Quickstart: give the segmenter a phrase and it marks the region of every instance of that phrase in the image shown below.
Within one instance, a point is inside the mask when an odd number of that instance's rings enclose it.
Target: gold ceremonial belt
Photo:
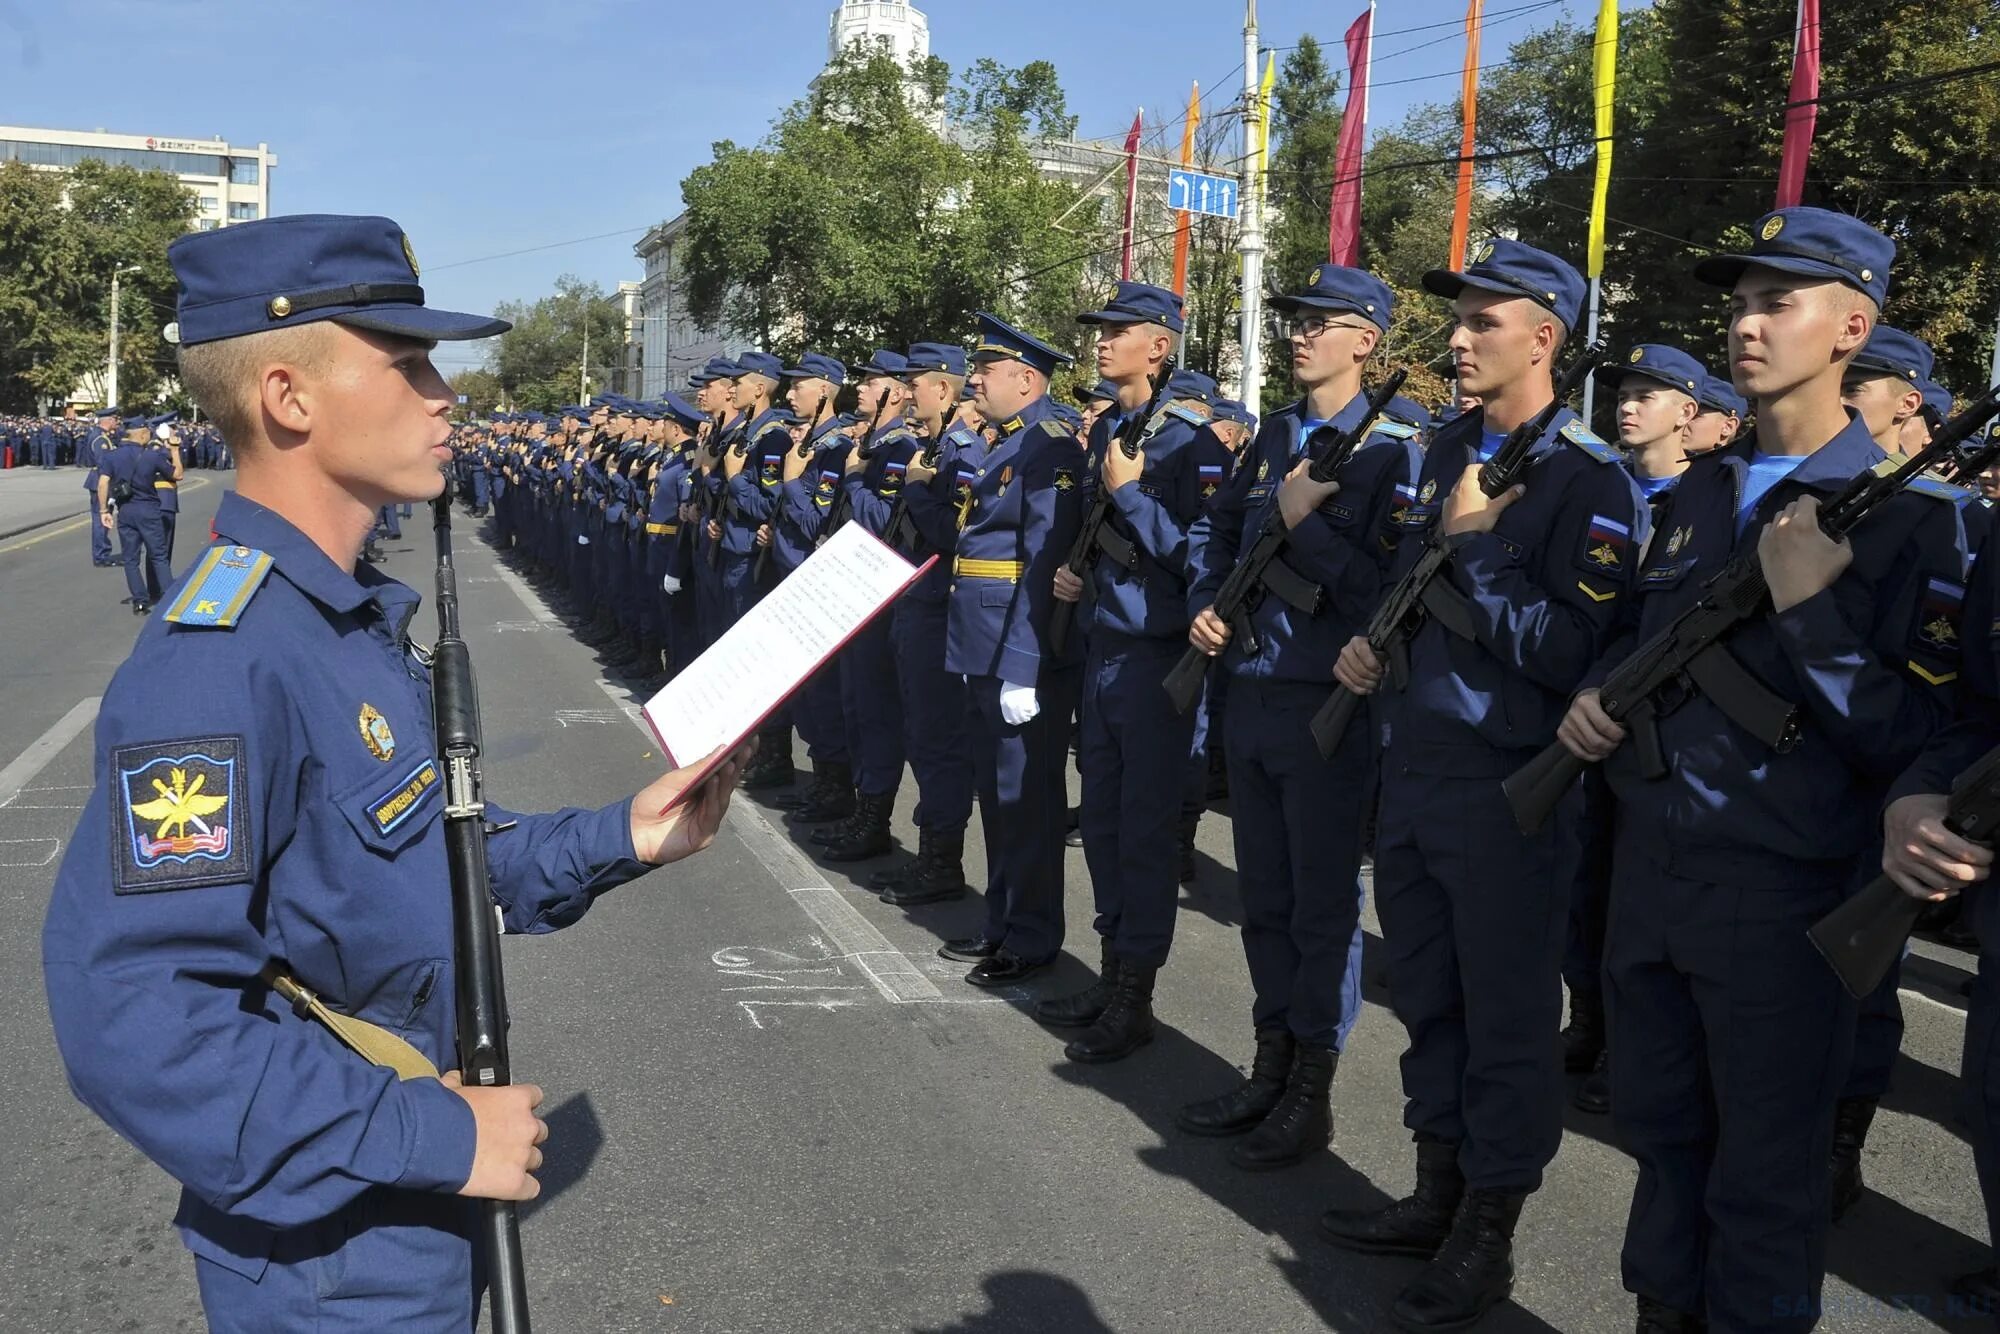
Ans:
[[[679,530],[679,525],[675,523],[665,523],[647,522],[646,527],[646,533],[654,535],[675,535]]]
[[[981,560],[960,557],[953,560],[953,572],[956,576],[991,579],[1018,582],[1025,572],[1025,562],[1017,561]]]
[[[337,1039],[373,1064],[393,1069],[404,1080],[426,1077],[437,1078],[440,1073],[424,1055],[404,1039],[378,1025],[331,1010],[311,991],[290,976],[280,971],[275,963],[268,963],[259,974],[282,998],[289,1002],[297,1016],[314,1020],[325,1026]]]

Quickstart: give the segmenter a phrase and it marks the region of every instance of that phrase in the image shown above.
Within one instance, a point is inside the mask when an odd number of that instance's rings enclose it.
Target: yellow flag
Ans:
[[[1617,0],[1601,0],[1594,52],[1595,129],[1597,153],[1592,210],[1590,215],[1587,260],[1587,276],[1593,279],[1600,277],[1603,269],[1606,214],[1613,155],[1613,122],[1619,14]]]
[[[1259,95],[1259,123],[1258,168],[1260,173],[1267,173],[1268,169],[1273,91],[1276,77],[1275,51],[1267,56],[1267,65],[1261,81]]]

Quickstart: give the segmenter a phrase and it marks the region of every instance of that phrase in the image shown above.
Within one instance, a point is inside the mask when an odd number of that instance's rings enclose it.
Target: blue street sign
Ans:
[[[1231,178],[1206,174],[1183,168],[1171,170],[1168,176],[1169,209],[1235,219],[1238,212],[1238,182]]]

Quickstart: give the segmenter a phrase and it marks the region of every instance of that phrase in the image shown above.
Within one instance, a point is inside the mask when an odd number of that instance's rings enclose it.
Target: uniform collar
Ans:
[[[1053,411],[1049,397],[1045,395],[1031,402],[1018,413],[999,424],[1002,438],[1010,437],[1048,418]]]
[[[829,436],[841,430],[843,424],[839,415],[829,415],[826,419],[811,430],[807,438],[808,446],[816,447]]]
[[[353,575],[339,569],[325,553],[290,522],[273,511],[230,490],[223,495],[214,521],[217,535],[272,556],[274,569],[303,593],[335,613],[351,614],[370,601],[378,603],[388,619],[406,621],[421,599],[412,590],[366,564],[358,565]]]
[[[1839,492],[1857,476],[1884,460],[1887,456],[1868,433],[1859,416],[1849,408],[1847,425],[1822,447],[1804,458],[1785,479],[1821,492]],[[1733,443],[1719,451],[1747,467],[1756,449],[1755,432]]]
[[[1450,433],[1454,439],[1464,436],[1463,447],[1470,451],[1477,451],[1485,429],[1484,411],[1482,407],[1461,414],[1440,428],[1433,438],[1433,447]],[[1548,428],[1529,451],[1529,458],[1536,459],[1559,446],[1561,433],[1572,421],[1579,420],[1576,414],[1565,405],[1559,408]]]

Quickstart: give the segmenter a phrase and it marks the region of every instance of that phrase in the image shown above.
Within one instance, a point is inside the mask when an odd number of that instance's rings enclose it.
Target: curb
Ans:
[[[81,518],[89,519],[89,511],[78,511],[40,520],[16,528],[0,528],[0,542],[47,527]]]

